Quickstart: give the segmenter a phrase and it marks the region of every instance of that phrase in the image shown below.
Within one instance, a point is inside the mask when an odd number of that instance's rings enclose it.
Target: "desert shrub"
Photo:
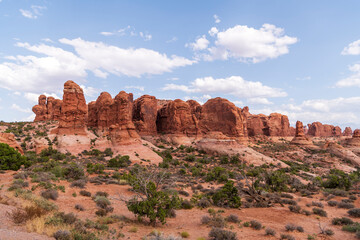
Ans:
[[[297,226],[296,229],[298,232],[304,232],[304,230],[302,226]]]
[[[146,188],[146,195],[147,193],[146,199],[139,199],[135,197],[126,203],[128,209],[136,215],[140,217],[145,216],[149,218],[151,224],[155,224],[157,219],[164,224],[166,223],[166,219],[169,215],[171,210],[180,206],[180,200],[178,196],[174,195],[170,196],[170,194],[162,191],[158,191],[155,183],[151,181],[142,186]],[[132,185],[135,190],[140,191],[138,183],[132,182]]]
[[[97,173],[95,174],[100,174],[104,173],[105,167],[103,164],[98,163],[94,164],[92,163],[88,163],[87,166],[87,172],[90,174]]]
[[[18,189],[21,189],[29,186],[29,183],[25,181],[22,179],[14,179],[12,183],[8,190],[11,191]]]
[[[207,182],[211,181],[226,182],[228,181],[229,175],[226,169],[221,167],[214,167],[216,168],[212,168],[210,172],[208,172],[205,179]]]
[[[297,205],[291,205],[288,207],[290,211],[296,213],[300,213],[301,207]]]
[[[310,205],[315,206],[320,208],[324,208],[324,205],[320,202],[318,202],[312,201],[312,204]]]
[[[312,210],[314,214],[325,217],[327,217],[327,212],[324,210],[320,208],[313,208]]]
[[[349,190],[355,180],[356,180],[357,176],[354,174],[347,174],[344,172],[340,170],[336,169],[331,169],[329,174],[323,177],[327,180],[325,180],[322,182],[322,186],[326,188],[330,188],[335,189],[335,188]]]
[[[343,231],[352,232],[360,232],[360,223],[355,222],[355,223],[348,225],[344,225],[342,228]]]
[[[337,206],[339,208],[351,209],[355,207],[354,204],[351,203],[339,202]]]
[[[357,231],[355,235],[357,239],[360,239],[360,231]]]
[[[58,231],[54,233],[53,237],[57,240],[69,240],[71,239],[71,235],[69,231],[65,230],[58,230]]]
[[[183,200],[181,204],[181,208],[184,209],[192,209],[194,207],[192,203],[188,200]]]
[[[333,200],[331,200],[327,202],[329,206],[333,207],[336,206],[337,206],[338,202]]]
[[[180,233],[180,234],[182,238],[187,238],[191,235],[187,232],[185,231],[183,232]]]
[[[18,151],[11,147],[7,144],[3,143],[0,143],[0,170],[12,170],[16,171],[20,169],[21,165],[24,165],[25,167],[29,167],[31,163],[28,161],[26,157],[21,155]]]
[[[335,225],[349,225],[354,223],[351,219],[344,217],[340,218],[333,218],[332,220],[332,224]]]
[[[203,216],[201,219],[201,223],[212,227],[218,228],[222,228],[226,226],[226,224],[225,220],[220,214],[212,213],[211,216]]]
[[[350,197],[349,195],[349,199],[354,201],[358,199],[357,198],[355,195],[351,195]]]
[[[256,230],[260,230],[262,228],[262,224],[259,222],[255,220],[251,220],[253,221],[250,221],[250,227],[251,227]]]
[[[311,212],[307,210],[301,210],[301,213],[307,216],[310,216],[311,214]]]
[[[6,216],[13,222],[16,224],[20,224],[23,223],[28,220],[28,217],[25,211],[21,209],[17,208],[10,212],[6,212]]]
[[[91,197],[91,193],[90,192],[85,190],[81,190],[79,193],[80,195],[88,197]]]
[[[211,204],[208,198],[204,197],[205,198],[201,198],[197,203],[197,206],[201,208],[207,208],[211,206]]]
[[[271,236],[275,236],[276,235],[276,231],[275,230],[270,228],[266,228],[265,233],[267,235]]]
[[[237,208],[241,206],[241,198],[239,197],[237,188],[234,185],[232,181],[228,181],[225,185],[212,196],[213,203],[217,206],[224,207]]]
[[[238,223],[240,222],[240,220],[238,216],[233,214],[230,214],[230,215],[225,218],[225,219],[227,222]]]
[[[75,209],[80,211],[84,211],[86,209],[80,204],[76,204],[75,207]]]
[[[101,217],[106,216],[108,212],[104,209],[99,209],[94,213],[98,216]]]
[[[110,148],[106,148],[103,153],[106,155],[104,156],[112,156],[113,154],[112,149]]]
[[[41,196],[45,198],[46,199],[48,199],[57,200],[58,196],[58,194],[57,190],[53,189],[48,189],[46,190],[41,192]]]
[[[73,181],[70,186],[73,187],[77,187],[83,189],[81,188],[85,188],[87,181],[84,179],[80,179]]]
[[[333,230],[329,229],[326,229],[324,232],[324,234],[330,236],[334,235],[334,234]]]
[[[179,190],[178,193],[181,195],[185,196],[189,196],[189,193],[188,192],[183,190]]]
[[[219,228],[212,228],[210,232],[209,233],[209,239],[214,240],[236,240],[238,239],[235,232],[233,232]]]
[[[106,192],[102,191],[98,191],[95,193],[95,197],[100,196],[107,197],[110,195]]]
[[[287,224],[285,227],[286,231],[294,231],[296,228],[297,227],[293,224]]]
[[[113,168],[123,168],[127,167],[131,165],[131,163],[130,159],[128,155],[122,156],[118,156],[109,160],[108,165],[108,167]]]
[[[288,234],[281,234],[280,239],[287,240],[295,240],[295,237],[292,236]]]
[[[194,162],[196,159],[195,155],[191,154],[187,155],[184,159],[186,161],[190,162]]]
[[[64,175],[66,179],[71,179],[75,180],[82,179],[84,176],[85,175],[84,170],[81,166],[75,163],[71,163],[69,166],[64,169]]]
[[[281,203],[286,204],[293,205],[297,205],[297,202],[295,200],[289,199],[281,199]]]
[[[281,192],[280,197],[285,198],[293,199],[294,197],[291,195],[287,193],[282,193]]]
[[[268,189],[274,191],[278,192],[285,191],[288,189],[286,184],[288,183],[289,179],[288,175],[286,174],[284,170],[278,170],[274,171],[268,171],[270,172],[265,171],[264,174],[264,181],[267,186]]]
[[[354,209],[350,209],[348,212],[349,215],[353,217],[360,217],[360,208],[352,208]]]
[[[96,196],[94,200],[97,206],[103,209],[104,209],[111,204],[109,200],[104,196]]]

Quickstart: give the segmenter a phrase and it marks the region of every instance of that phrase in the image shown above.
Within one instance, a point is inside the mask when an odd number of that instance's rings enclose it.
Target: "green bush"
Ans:
[[[108,167],[113,168],[123,168],[127,167],[131,165],[131,162],[128,155],[124,155],[126,156],[118,156],[109,160],[108,165]]]
[[[88,163],[87,166],[87,172],[90,174],[94,173],[99,174],[100,174],[104,173],[105,167],[103,164],[97,163],[96,164]]]
[[[23,165],[26,167],[30,166],[30,163],[25,156],[22,156],[18,151],[11,147],[7,144],[3,143],[0,143],[0,170],[12,170],[16,171],[20,169],[21,165]]]
[[[75,180],[82,179],[84,176],[85,175],[84,170],[81,166],[75,163],[71,163],[68,167],[66,167],[64,171],[64,175],[67,179],[71,179]]]
[[[237,208],[241,206],[241,198],[239,197],[237,188],[234,185],[232,181],[228,181],[223,187],[212,196],[213,203],[217,206],[224,207]]]

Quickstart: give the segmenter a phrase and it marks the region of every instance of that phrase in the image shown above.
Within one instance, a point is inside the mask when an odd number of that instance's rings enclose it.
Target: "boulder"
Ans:
[[[23,150],[20,146],[16,141],[15,136],[13,133],[0,133],[0,142],[3,143],[7,144],[11,147],[17,150],[22,154],[24,154]]]
[[[355,129],[353,133],[352,138],[347,139],[346,141],[347,145],[351,146],[358,147],[360,146],[360,129]]]

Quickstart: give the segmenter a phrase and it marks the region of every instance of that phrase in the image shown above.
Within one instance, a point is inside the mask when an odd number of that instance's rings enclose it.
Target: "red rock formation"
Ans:
[[[256,136],[260,135],[271,136],[292,136],[293,134],[291,133],[289,121],[287,116],[277,113],[272,113],[268,116],[261,114],[255,115],[247,114],[247,131],[249,136]]]
[[[0,133],[0,142],[3,143],[7,144],[11,147],[17,150],[22,154],[24,154],[23,150],[17,142],[16,143],[15,137],[13,133]]]
[[[218,97],[219,98],[210,99],[202,106],[200,119],[199,122],[199,128],[201,133],[205,134],[213,132],[220,132],[226,136],[233,137],[243,142],[246,138],[244,127],[244,121],[242,113],[240,108],[236,107],[233,103],[225,99]]]
[[[295,137],[292,139],[291,144],[302,145],[310,145],[313,143],[305,136],[304,131],[303,123],[301,121],[297,121],[296,124],[296,128]]]
[[[360,145],[360,129],[355,129],[357,130],[354,130],[352,137],[353,138],[347,139],[347,141],[346,143],[349,145],[359,147]]]
[[[350,127],[346,127],[343,133],[341,134],[344,136],[351,136],[352,134],[352,129]]]
[[[154,96],[144,95],[134,101],[133,116],[133,121],[137,130],[138,131],[140,135],[153,135],[157,133],[156,125],[157,113],[157,107],[158,101]]]
[[[45,95],[41,95],[39,96],[38,105],[33,106],[32,110],[36,115],[34,122],[35,121],[60,120],[60,114],[61,110],[62,102],[60,99],[56,99],[52,97],[48,97],[48,99]]]
[[[34,122],[35,121],[43,121],[47,120],[47,113],[46,100],[46,96],[44,95],[40,95],[38,99],[38,105],[35,105],[32,109],[32,110],[36,115]]]
[[[323,124],[319,122],[313,122],[310,126],[308,123],[308,133],[306,134],[316,137],[329,137],[334,136],[338,137],[341,136],[341,128],[337,126],[336,127],[332,125],[324,124]]]
[[[177,100],[171,101],[162,107],[158,112],[157,121],[156,120],[157,129],[158,133],[173,134],[183,134],[187,136],[196,136],[198,133],[197,123],[194,118],[192,113],[192,109],[189,103],[183,101],[179,99],[175,99]]]
[[[59,134],[73,135],[75,134],[82,135],[86,134],[85,130],[87,119],[88,108],[84,96],[83,91],[80,86],[73,82],[74,81],[68,80],[64,85],[63,104],[62,102],[61,111],[59,125],[55,132]]]

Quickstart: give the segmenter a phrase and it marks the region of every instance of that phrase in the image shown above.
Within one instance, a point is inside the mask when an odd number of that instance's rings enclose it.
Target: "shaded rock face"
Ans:
[[[241,109],[237,107],[231,102],[226,99],[218,98],[220,97],[208,100],[202,107],[201,111],[201,115],[199,121],[199,128],[202,134],[207,134],[213,132],[220,132],[226,136],[230,137],[239,138],[241,139],[246,138],[244,127],[244,121]]]
[[[261,114],[255,115],[247,114],[247,128],[248,136],[256,136],[260,135],[271,136],[289,136],[293,135],[291,132],[289,120],[287,116],[277,113],[272,113],[268,116]]]
[[[24,154],[23,150],[18,143],[17,143],[15,139],[15,135],[12,133],[0,133],[0,142],[3,143],[7,144],[11,147],[17,150],[22,154]]]
[[[89,112],[88,117],[88,126],[96,128],[103,131],[105,135],[110,135],[114,144],[124,144],[131,143],[133,139],[139,139],[139,136],[136,131],[134,123],[132,122],[133,106],[133,95],[122,91],[113,99],[110,94],[106,92],[102,92],[96,101],[89,103],[88,108]]]
[[[85,129],[87,121],[88,108],[84,96],[83,91],[80,86],[73,82],[74,81],[68,80],[64,85],[63,102],[61,108],[59,123],[59,127],[57,129],[57,134],[66,134],[71,135],[76,134],[85,135]]]
[[[353,146],[360,147],[360,129],[355,129],[357,130],[354,130],[352,137],[353,138],[347,139],[347,141],[346,143],[349,145]]]
[[[302,145],[310,145],[313,143],[305,136],[303,123],[300,121],[298,121],[296,122],[295,137],[292,139],[291,144]]]
[[[34,122],[35,121],[60,120],[60,114],[61,110],[62,102],[60,99],[56,99],[52,97],[48,97],[48,98],[44,95],[40,95],[38,99],[38,105],[35,105],[32,109],[32,110],[36,115]]]
[[[192,114],[193,109],[188,102],[185,102],[179,99],[169,102],[161,108],[159,110],[157,116],[156,126],[159,133],[170,134],[183,134],[187,136],[195,136],[198,134],[198,130],[197,123],[198,121],[195,115],[196,114]]]
[[[133,112],[133,121],[135,125],[136,129],[139,133],[141,135],[152,135],[157,133],[156,123],[158,106],[158,101],[154,96],[144,95],[134,101]]]
[[[316,137],[329,137],[334,136],[338,137],[341,136],[341,128],[337,126],[336,127],[332,125],[323,124],[319,122],[314,122],[310,125],[309,123],[308,126],[308,135]]]
[[[344,136],[352,136],[352,129],[350,127],[346,127],[343,133],[341,134]]]

